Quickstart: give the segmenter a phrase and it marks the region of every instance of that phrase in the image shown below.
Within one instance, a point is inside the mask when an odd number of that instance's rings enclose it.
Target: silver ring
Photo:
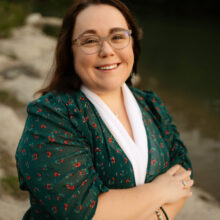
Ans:
[[[182,183],[185,189],[186,185],[187,187],[187,182],[186,181],[182,181]]]

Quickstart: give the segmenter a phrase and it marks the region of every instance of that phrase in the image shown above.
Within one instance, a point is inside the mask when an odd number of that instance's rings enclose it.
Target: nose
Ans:
[[[100,46],[99,52],[99,56],[102,57],[113,56],[114,54],[114,50],[111,45],[110,45],[108,41],[105,40],[105,42],[104,40]]]

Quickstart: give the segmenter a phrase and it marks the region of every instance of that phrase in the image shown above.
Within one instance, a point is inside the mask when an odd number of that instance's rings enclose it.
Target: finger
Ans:
[[[182,184],[184,189],[188,189],[191,188],[194,183],[194,181],[192,180],[188,180],[190,181],[182,181]]]
[[[191,174],[191,171],[184,171],[175,175],[179,180],[183,180],[188,178]]]
[[[190,191],[188,192],[187,190],[185,196],[186,198],[192,196],[192,192]]]
[[[180,167],[180,165],[178,164],[170,168],[167,172],[168,174],[173,175],[177,172]]]

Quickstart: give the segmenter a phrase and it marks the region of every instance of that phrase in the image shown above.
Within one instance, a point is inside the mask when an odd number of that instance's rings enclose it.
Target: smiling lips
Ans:
[[[116,68],[121,64],[119,63],[115,63],[117,64],[105,65],[97,67],[96,68],[100,70],[111,70]]]

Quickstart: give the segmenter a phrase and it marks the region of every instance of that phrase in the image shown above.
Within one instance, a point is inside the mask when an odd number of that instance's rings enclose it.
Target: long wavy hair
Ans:
[[[67,92],[79,90],[82,83],[74,68],[74,55],[72,49],[72,36],[77,16],[81,11],[88,7],[92,5],[106,4],[114,7],[118,9],[122,13],[126,20],[129,28],[132,30],[133,45],[134,59],[134,63],[132,71],[132,74],[137,73],[137,65],[140,53],[140,42],[141,34],[140,30],[137,26],[131,13],[127,6],[119,0],[75,0],[69,8],[64,16],[63,21],[58,38],[55,54],[54,63],[52,67],[52,74],[51,78],[48,83],[49,84],[35,93],[43,95],[49,92],[54,90],[63,92]],[[127,85],[131,85],[131,81],[132,75],[126,80]]]

